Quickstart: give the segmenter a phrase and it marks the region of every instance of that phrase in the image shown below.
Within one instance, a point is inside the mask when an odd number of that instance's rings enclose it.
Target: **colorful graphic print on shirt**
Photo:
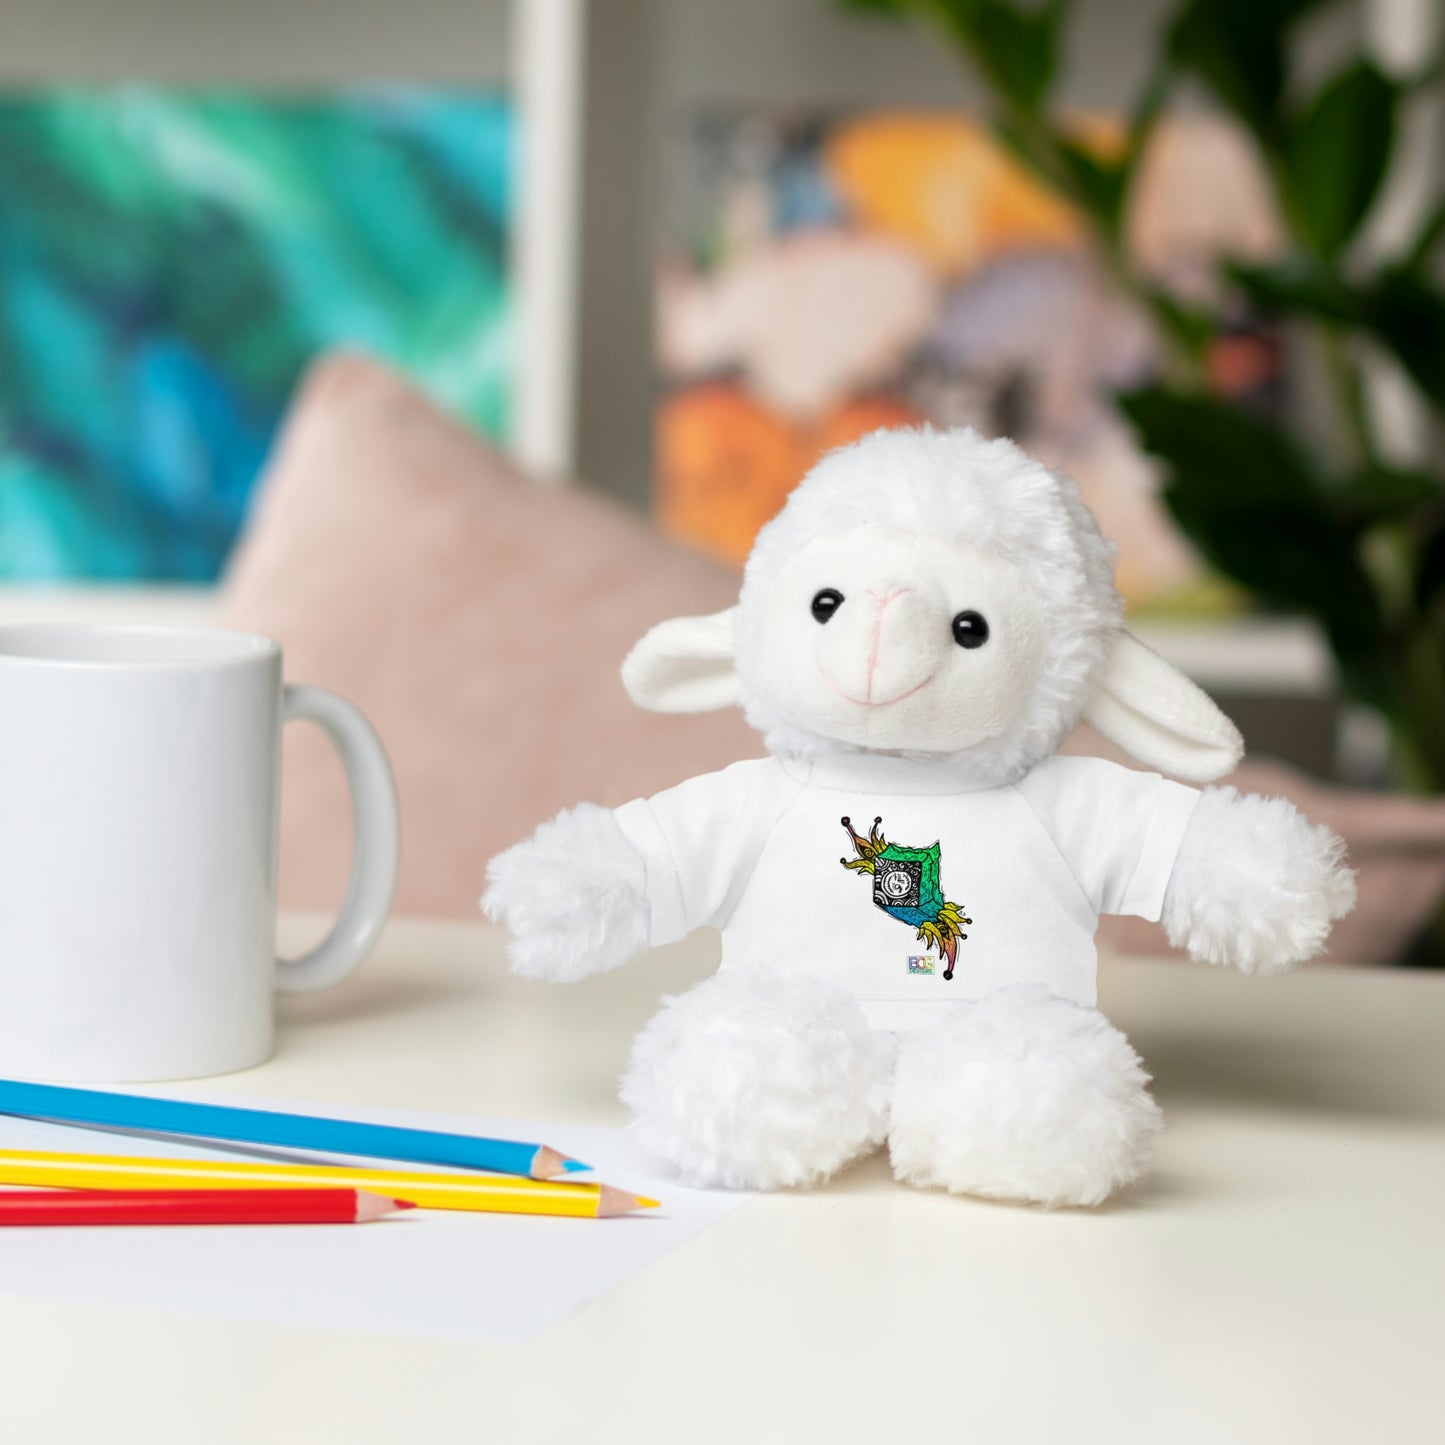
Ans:
[[[936,842],[923,849],[890,844],[881,832],[882,817],[876,817],[867,837],[858,835],[847,816],[841,819],[858,857],[839,859],[848,870],[873,876],[873,903],[895,919],[917,929],[917,939],[930,945],[945,962],[944,980],[953,979],[958,943],[968,937],[960,928],[972,923],[959,906],[945,899],[940,884],[940,845]],[[910,959],[910,972],[924,972],[913,968]]]

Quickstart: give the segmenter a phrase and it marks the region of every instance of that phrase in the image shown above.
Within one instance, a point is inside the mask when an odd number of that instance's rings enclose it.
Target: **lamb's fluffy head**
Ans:
[[[624,680],[639,703],[662,710],[700,710],[739,701],[773,752],[796,758],[850,750],[951,759],[982,785],[1011,781],[1054,751],[1087,708],[1092,721],[1143,759],[1192,778],[1216,777],[1238,759],[1238,734],[1198,690],[1122,631],[1122,602],[1113,583],[1114,546],[1103,538],[1072,482],[1032,459],[1010,441],[985,439],[969,428],[942,432],[926,428],[880,431],[822,458],[758,537],[746,566],[738,607],[724,614],[663,624],[642,641],[624,666]]]
[[[1104,539],[1073,485],[1004,440],[987,441],[972,430],[879,431],[822,459],[758,537],[746,567],[736,622],[737,666],[748,716],[775,751],[797,754],[847,747],[970,756],[983,774],[1014,776],[1054,750],[1073,724],[1123,614],[1113,579],[1114,546]],[[814,618],[813,598],[830,591],[843,597],[824,624]]]

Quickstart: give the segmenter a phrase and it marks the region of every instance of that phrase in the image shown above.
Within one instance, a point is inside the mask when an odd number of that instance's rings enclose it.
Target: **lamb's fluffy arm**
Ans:
[[[644,858],[626,838],[611,811],[585,802],[544,823],[527,839],[491,859],[487,872],[488,887],[480,902],[483,912],[511,934],[508,951],[513,970],[523,976],[559,982],[573,981],[620,966],[645,951],[649,944],[650,918]]]
[[[1171,942],[1202,962],[1233,965],[1246,973],[1277,974],[1322,952],[1333,921],[1347,914],[1355,902],[1355,876],[1343,863],[1344,843],[1329,828],[1309,822],[1287,799],[1239,794],[1232,788],[1206,788],[1191,818],[1165,895],[1163,921]]]
[[[586,803],[556,816],[525,841],[495,858],[489,866],[483,910],[513,934],[510,954],[515,972],[565,982],[620,966],[652,945],[676,941],[697,927],[718,924],[732,906],[738,885],[751,872],[775,822],[799,787],[771,759],[738,762],[720,772],[696,776],[649,798],[632,800],[613,812]]]

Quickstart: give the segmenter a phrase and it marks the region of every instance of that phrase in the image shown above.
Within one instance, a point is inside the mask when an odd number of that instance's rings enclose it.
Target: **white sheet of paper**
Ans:
[[[544,1142],[595,1167],[578,1181],[599,1180],[661,1201],[661,1209],[601,1220],[413,1210],[370,1225],[330,1226],[63,1228],[0,1228],[0,1291],[7,1295],[148,1307],[278,1324],[475,1340],[514,1341],[530,1337],[652,1264],[745,1202],[747,1194],[683,1189],[620,1130],[412,1112],[367,1110],[347,1114],[376,1122]],[[0,1115],[0,1149],[235,1159],[239,1146],[204,1148],[175,1139],[86,1130]],[[299,1112],[327,1112],[267,1098],[255,1106]],[[246,1157],[301,1158],[272,1151],[246,1151]],[[375,1162],[309,1155],[310,1162]]]

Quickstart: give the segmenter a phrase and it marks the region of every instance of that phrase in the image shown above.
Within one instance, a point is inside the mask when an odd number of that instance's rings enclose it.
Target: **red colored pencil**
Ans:
[[[299,1224],[350,1224],[372,1221],[415,1205],[355,1189],[318,1188],[261,1190],[78,1190],[0,1191],[0,1226]]]

